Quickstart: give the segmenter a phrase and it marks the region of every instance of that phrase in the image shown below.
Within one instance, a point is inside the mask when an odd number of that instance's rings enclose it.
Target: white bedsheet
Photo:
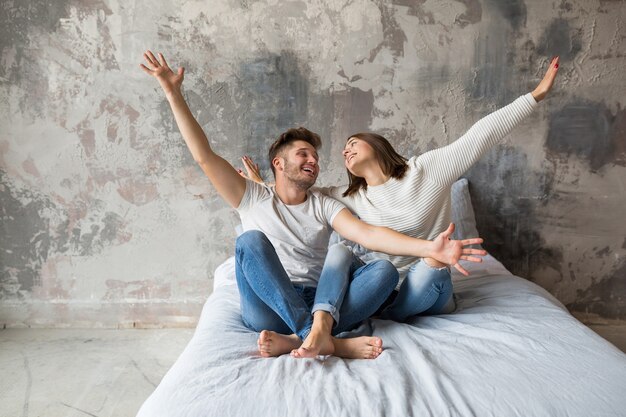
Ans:
[[[407,325],[377,319],[370,321],[375,335],[383,338],[385,350],[376,360],[345,360],[331,356],[325,359],[261,358],[255,351],[257,334],[244,327],[240,319],[239,298],[234,278],[234,262],[232,257],[216,270],[214,291],[205,304],[196,332],[189,344],[138,413],[138,417],[277,416],[403,416],[626,416],[626,355],[573,318],[557,300],[535,284],[512,275],[495,259],[488,255],[482,264],[468,266],[473,274],[468,278],[455,276],[455,292],[459,299],[455,314],[420,318]]]

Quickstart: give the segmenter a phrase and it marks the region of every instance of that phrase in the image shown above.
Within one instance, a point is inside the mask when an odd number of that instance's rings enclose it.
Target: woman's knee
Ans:
[[[327,253],[326,257],[327,261],[351,262],[353,256],[352,252],[349,247],[341,243],[337,243],[330,246]]]
[[[379,281],[382,285],[386,286],[390,286],[395,288],[399,281],[399,274],[397,269],[390,261],[384,260],[377,260],[372,262],[372,267],[376,269],[376,272],[379,277]]]
[[[451,281],[451,276],[449,266],[439,267],[431,266],[422,260],[417,264],[411,267],[407,275],[407,279],[419,281],[420,285],[431,285],[429,284],[441,285]]]

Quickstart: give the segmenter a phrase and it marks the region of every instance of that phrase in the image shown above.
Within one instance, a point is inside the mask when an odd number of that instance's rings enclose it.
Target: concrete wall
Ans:
[[[188,153],[157,83],[137,67],[146,48],[164,52],[171,65],[186,66],[185,95],[216,151],[235,164],[243,153],[255,157],[268,176],[267,147],[284,128],[301,124],[319,132],[324,139],[321,183],[338,184],[345,180],[340,151],[348,134],[368,129],[386,135],[402,154],[409,156],[451,142],[484,115],[534,88],[552,55],[561,55],[561,69],[555,90],[538,111],[468,173],[480,229],[489,249],[509,268],[545,287],[573,310],[610,318],[626,319],[626,225],[624,216],[626,167],[626,28],[626,4],[621,1],[552,0],[366,1],[211,1],[175,0],[167,2],[7,0],[0,7],[0,322],[8,326],[193,326],[212,287],[212,271],[232,253],[237,215],[220,200]]]

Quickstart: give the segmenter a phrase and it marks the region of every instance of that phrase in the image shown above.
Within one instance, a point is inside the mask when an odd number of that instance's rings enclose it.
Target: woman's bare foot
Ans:
[[[347,338],[345,339],[333,338],[334,346],[334,355],[338,357],[349,359],[374,359],[378,357],[383,350],[382,345],[382,339],[377,337],[361,336],[363,337]]]
[[[309,334],[302,343],[300,347],[291,351],[291,356],[297,358],[313,358],[319,355],[331,355],[334,351],[334,346],[333,339],[331,335],[332,327],[334,321],[332,317],[328,312],[322,311],[316,311],[314,314],[314,318],[312,328]]]
[[[299,337],[296,334],[286,335],[267,330],[263,330],[260,335],[257,341],[259,352],[262,357],[276,357],[290,352],[294,349],[297,349],[302,343]]]

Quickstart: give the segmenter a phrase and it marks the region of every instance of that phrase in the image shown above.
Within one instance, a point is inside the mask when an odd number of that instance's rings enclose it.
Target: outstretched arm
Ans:
[[[425,174],[433,181],[443,186],[450,185],[455,181],[487,152],[490,148],[498,143],[534,111],[539,101],[544,99],[552,87],[558,71],[559,58],[555,57],[551,62],[544,77],[535,90],[523,96],[506,106],[484,117],[477,122],[460,138],[448,145],[428,152],[420,156],[417,161],[425,168]]]
[[[334,217],[332,227],[343,237],[353,241],[371,250],[396,255],[433,258],[442,263],[452,265],[464,275],[470,274],[458,263],[460,259],[475,262],[482,262],[481,258],[472,255],[485,256],[487,251],[477,249],[465,248],[465,246],[483,243],[482,238],[476,238],[461,240],[453,240],[449,239],[454,230],[454,225],[450,224],[449,228],[433,241],[418,239],[407,236],[388,228],[370,225],[354,217],[346,208]]]
[[[159,53],[159,59],[157,59],[150,50],[143,54],[147,64],[140,64],[141,68],[148,74],[156,78],[163,90],[169,103],[180,131],[194,159],[215,187],[219,194],[233,207],[238,207],[245,192],[246,186],[245,181],[229,163],[214,152],[211,148],[204,132],[192,114],[181,92],[181,88],[184,76],[184,68],[179,68],[176,74],[169,67],[163,55]]]

